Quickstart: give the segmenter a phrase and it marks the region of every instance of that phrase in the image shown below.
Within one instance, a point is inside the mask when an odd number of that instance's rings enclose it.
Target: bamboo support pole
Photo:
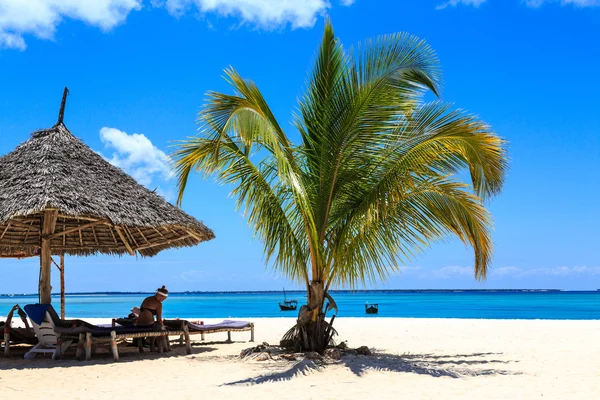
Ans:
[[[53,360],[57,360],[61,358],[62,356],[61,352],[63,345],[63,341],[60,336],[59,334],[56,340],[56,344],[54,353],[52,357]]]
[[[165,348],[167,352],[170,352],[171,350],[169,338],[169,336],[167,332],[164,337],[163,335],[163,339],[165,343]]]
[[[77,345],[76,356],[76,360],[80,361],[83,355],[84,347],[85,335],[84,333],[80,333]]]
[[[139,227],[137,228],[136,228],[138,232],[147,244],[151,244],[150,243],[146,237],[143,233],[141,229]]]
[[[184,335],[186,347],[186,352],[187,354],[191,354],[192,350],[191,349],[191,345],[189,331],[187,324],[184,326],[183,332],[184,330]]]
[[[127,225],[123,226],[123,229],[128,237],[130,238],[133,243],[136,249],[139,245],[137,241],[131,232],[131,231]]]
[[[99,220],[97,217],[96,217],[76,216],[76,217],[69,215],[62,214],[58,214],[58,217],[62,219],[68,220],[77,219],[78,221],[81,220],[95,222]],[[21,220],[24,220],[22,217]]]
[[[113,239],[114,244],[117,245],[118,243],[115,236],[112,228],[110,227],[109,226],[109,231]]]
[[[191,236],[200,242],[204,241],[203,240],[200,236],[196,234],[190,229],[186,229],[185,231]]]
[[[60,280],[61,292],[60,296],[61,310],[61,319],[65,319],[65,285],[64,272],[65,274],[64,252],[62,252],[60,256]]]
[[[119,361],[119,357],[116,338],[116,333],[113,329],[113,331],[111,331],[111,338],[110,342],[111,350],[113,355],[114,361]]]
[[[164,238],[164,236],[159,230],[154,227],[152,229],[157,232],[160,236]]]
[[[183,332],[185,331],[186,324],[185,321],[181,321],[180,328],[181,328],[180,331]],[[184,336],[185,335],[181,334],[179,339],[179,343],[182,347],[184,343]]]
[[[122,232],[120,227],[116,226],[115,225],[115,229],[122,242],[123,242],[129,254],[133,256],[135,253],[131,247],[123,232]]]
[[[64,230],[60,232],[57,232],[52,234],[47,238],[51,239],[66,235],[70,233],[83,230],[97,225],[104,224],[108,223],[108,220],[107,220],[101,219],[103,220],[98,220],[90,223],[78,226]]]
[[[4,350],[4,354],[5,356],[9,356],[10,354],[10,327],[5,327],[4,332],[4,343],[5,347]]]
[[[51,302],[51,261],[51,246],[50,239],[47,237],[54,233],[58,211],[56,210],[45,210],[42,218],[43,220],[41,224],[42,226],[40,262],[40,276],[39,289],[40,303],[45,304],[50,304]]]
[[[26,231],[25,236],[23,240],[24,243],[27,242],[28,237],[30,232],[31,232],[30,227],[31,226],[29,226]]]
[[[96,229],[92,226],[91,228],[94,239],[96,246],[100,245],[99,244],[99,243],[95,230]]]
[[[0,240],[1,240],[9,229],[11,225],[11,222],[9,222],[3,232],[1,236],[0,234]]]
[[[191,235],[188,235],[168,240],[166,242],[162,242],[150,244],[142,246],[136,247],[137,252],[138,251],[143,250],[150,248],[152,248],[158,246],[169,245],[174,242],[184,240],[190,237],[192,237]]]
[[[85,347],[86,361],[88,361],[91,359],[92,347],[92,334],[89,332],[87,332],[86,335],[85,343]]]
[[[156,342],[157,342],[158,352],[160,354],[164,353],[163,352],[163,347],[164,349],[162,337],[157,337],[159,338],[155,338]]]

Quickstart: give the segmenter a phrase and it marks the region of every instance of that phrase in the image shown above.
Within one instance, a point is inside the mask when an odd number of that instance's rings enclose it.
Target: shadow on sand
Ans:
[[[89,361],[82,360],[80,361],[75,360],[75,352],[72,348],[68,350],[63,359],[57,360],[52,360],[50,355],[39,355],[33,360],[24,360],[23,357],[30,347],[24,346],[17,346],[11,349],[10,357],[0,356],[0,371],[15,369],[17,370],[80,367],[94,365],[111,364],[115,363],[111,354],[106,347],[102,347],[98,348]],[[159,353],[150,351],[147,347],[144,353],[140,354],[137,347],[129,346],[119,346],[119,361],[116,363],[123,363],[134,362],[142,360],[154,360],[159,359],[184,357],[188,356],[185,351],[184,347],[172,344],[170,352]],[[197,355],[215,351],[218,348],[209,346],[228,342],[210,342],[206,343],[192,343],[192,358]]]
[[[455,378],[497,375],[517,375],[521,373],[495,368],[488,368],[493,364],[506,364],[518,361],[508,361],[496,359],[486,359],[492,356],[499,356],[503,353],[481,353],[446,355],[422,354],[409,354],[397,355],[385,353],[375,352],[369,356],[345,355],[340,361],[326,362],[307,360],[295,362],[290,369],[260,375],[256,377],[227,383],[223,385],[248,385],[289,380],[293,378],[317,372],[325,368],[329,365],[341,365],[346,367],[358,377],[362,376],[369,371],[385,371],[401,373],[412,373],[426,375],[433,377],[446,377]]]

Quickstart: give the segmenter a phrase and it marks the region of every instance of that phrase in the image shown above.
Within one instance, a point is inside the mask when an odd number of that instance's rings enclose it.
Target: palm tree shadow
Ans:
[[[321,370],[325,367],[311,360],[306,359],[294,363],[291,368],[284,371],[278,371],[278,372],[261,375],[254,377],[226,383],[220,386],[233,386],[237,385],[260,384],[270,382],[286,381],[296,377],[309,375],[312,372]]]
[[[517,375],[521,373],[498,368],[479,368],[491,364],[505,364],[518,361],[508,361],[496,359],[491,360],[483,359],[482,357],[494,355],[499,355],[503,353],[482,353],[447,355],[421,354],[405,354],[399,355],[375,352],[371,356],[345,355],[341,360],[329,363],[304,360],[294,363],[291,368],[281,371],[274,372],[223,384],[223,386],[258,384],[290,380],[294,378],[323,370],[328,365],[344,365],[357,376],[361,378],[367,371],[385,371],[403,373],[413,373],[438,377],[462,378],[467,376],[471,377],[495,375]]]
[[[374,352],[371,356],[346,356],[339,361],[357,376],[362,376],[368,371],[386,371],[404,373],[413,373],[438,377],[444,377],[459,378],[467,376],[471,377],[493,375],[514,375],[519,373],[499,368],[489,368],[490,364],[505,364],[518,361],[508,361],[496,359],[490,360],[481,357],[493,355],[499,355],[503,353],[481,353],[446,355],[422,354],[404,354],[400,355]]]

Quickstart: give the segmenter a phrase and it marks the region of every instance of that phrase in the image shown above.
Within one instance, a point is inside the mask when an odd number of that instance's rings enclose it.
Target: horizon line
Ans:
[[[549,289],[347,289],[329,290],[334,293],[353,292],[593,292],[600,291],[600,289],[554,289]],[[281,290],[220,290],[218,291],[173,291],[169,293],[170,295],[183,294],[220,294],[267,293],[281,293]],[[151,294],[154,292],[144,291],[91,291],[89,292],[67,292],[64,296],[73,295],[96,295],[100,294],[107,295],[114,294],[118,295],[137,294]],[[39,293],[1,293],[0,297],[13,297],[18,296],[22,297],[35,296]],[[286,293],[305,293],[307,290],[298,289],[293,290],[286,290]],[[53,293],[50,295],[59,297],[61,293]]]

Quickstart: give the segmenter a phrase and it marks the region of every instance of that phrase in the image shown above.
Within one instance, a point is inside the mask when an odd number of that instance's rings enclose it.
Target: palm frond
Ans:
[[[225,184],[231,184],[238,206],[246,209],[249,222],[264,245],[267,258],[275,257],[274,267],[292,279],[323,283],[326,294],[330,284],[354,286],[383,279],[398,269],[399,262],[410,259],[441,239],[454,235],[474,250],[474,276],[483,280],[492,261],[491,216],[482,203],[501,191],[507,168],[506,144],[483,120],[439,101],[423,104],[424,93],[430,91],[437,96],[441,89],[441,74],[436,54],[424,41],[404,33],[379,36],[346,51],[327,20],[324,34],[294,120],[302,140],[297,146],[289,140],[256,85],[230,68],[224,72],[235,94],[210,92],[206,104],[199,114],[200,136],[180,143],[174,155],[181,201],[191,171],[201,171]],[[463,171],[470,171],[470,183],[461,181]],[[313,323],[316,308],[312,307],[307,313]]]
[[[207,175],[216,174],[216,179],[225,184],[235,184],[233,194],[236,198],[238,206],[246,208],[250,225],[253,226],[264,245],[267,260],[275,253],[277,253],[276,265],[287,265],[283,270],[290,278],[307,280],[306,269],[307,257],[304,232],[298,228],[300,222],[289,202],[281,194],[276,177],[273,173],[273,167],[266,162],[262,162],[256,165],[251,159],[227,133],[219,135],[214,134],[212,139],[196,137],[180,143],[179,148],[174,154],[175,168],[178,175],[180,193],[182,195],[190,170],[201,170]]]

